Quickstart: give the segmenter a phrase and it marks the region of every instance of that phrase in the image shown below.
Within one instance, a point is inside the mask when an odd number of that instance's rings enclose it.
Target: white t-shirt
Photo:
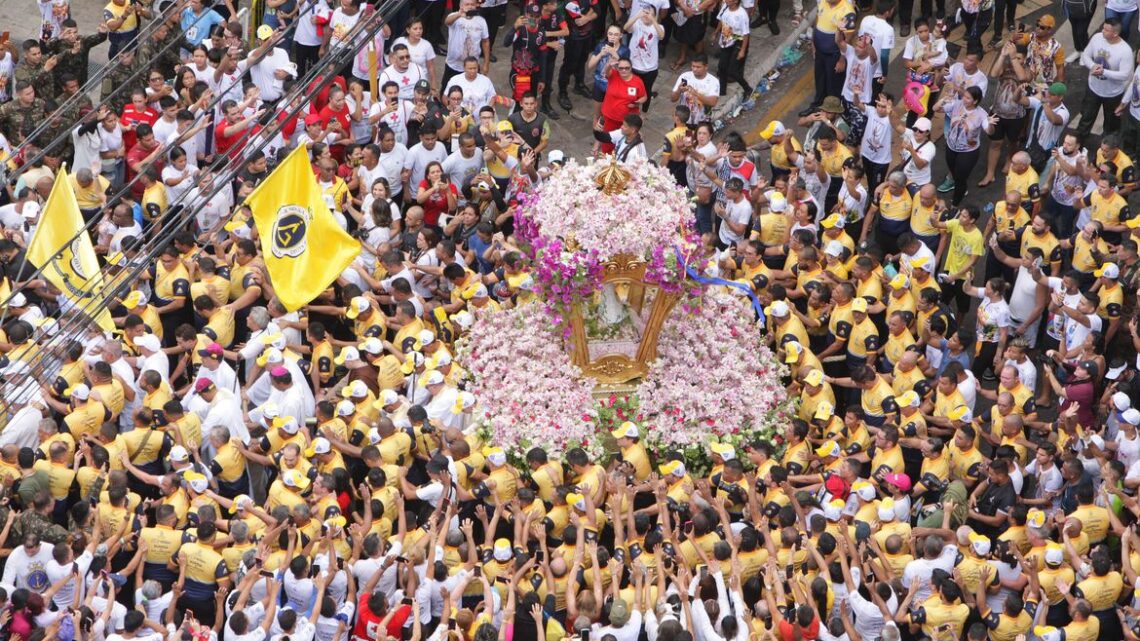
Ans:
[[[988,87],[988,77],[986,73],[979,68],[972,74],[966,71],[962,63],[958,62],[950,66],[948,74],[949,79],[954,83],[960,85],[965,88],[974,87],[978,87],[984,96]]]
[[[434,161],[442,162],[446,159],[447,153],[442,143],[437,141],[433,148],[429,150],[419,143],[407,150],[404,168],[410,170],[409,184],[414,193],[424,177],[427,165]]]
[[[686,71],[679,76],[673,87],[672,91],[678,91],[683,83],[693,88],[702,96],[719,95],[719,80],[710,73],[706,73],[703,78],[698,78],[690,71]],[[695,99],[691,99],[686,93],[681,93],[679,103],[688,106],[690,110],[690,117],[687,124],[697,124],[707,119],[707,109],[704,104]]]
[[[419,80],[427,78],[427,73],[417,65],[409,64],[406,70],[400,71],[394,65],[390,65],[382,70],[378,78],[378,86],[381,90],[387,82],[395,82],[399,87],[399,96],[402,100],[411,101],[414,97],[414,86]]]
[[[406,37],[400,37],[393,42],[393,46],[397,44],[403,44],[407,46],[411,62],[419,68],[423,77],[427,77],[428,71],[428,67],[437,56],[430,42],[425,39],[422,39],[414,45],[410,43]],[[488,6],[485,1],[482,6]]]
[[[850,102],[854,102],[854,96],[858,95],[865,104],[871,102],[872,85],[874,69],[873,59],[869,55],[863,58],[859,57],[854,46],[847,46],[844,55],[846,59],[846,72],[842,95],[844,99]]]
[[[1138,461],[1140,461],[1140,436],[1131,440],[1127,438],[1123,431],[1119,431],[1115,438],[1117,445],[1117,458],[1123,462],[1126,469]]]
[[[478,174],[483,165],[483,156],[481,151],[477,148],[470,158],[464,157],[461,151],[457,150],[451,153],[442,164],[443,170],[451,182],[459,187],[466,186],[474,176]]]
[[[358,39],[364,34],[360,32],[356,33],[354,38],[350,38],[350,34],[355,26],[360,20],[362,16],[362,12],[358,9],[355,14],[351,15],[344,13],[343,9],[338,7],[333,13],[326,29],[331,29],[331,35],[329,41],[330,46],[334,48],[340,48],[349,47],[353,45],[352,39]]]
[[[912,129],[907,129],[903,134],[903,139],[911,144],[915,148],[917,156],[926,161],[926,165],[920,168],[915,162],[911,161],[911,153],[905,150],[900,152],[904,162],[903,171],[908,184],[925,185],[931,183],[931,166],[936,154],[936,145],[928,140],[919,145],[916,141]]]
[[[459,87],[463,92],[463,105],[473,114],[477,113],[482,107],[491,105],[497,92],[490,78],[478,72],[473,80],[469,80],[465,74],[459,74],[452,77],[442,92],[446,95],[452,87]]]
[[[379,163],[383,170],[383,176],[388,180],[391,193],[394,198],[402,192],[403,186],[400,178],[408,156],[408,150],[403,144],[396,142],[393,148],[388,152],[380,154]]]
[[[720,225],[719,236],[722,243],[731,246],[744,239],[747,232],[747,226],[752,216],[752,207],[747,197],[742,199],[738,202],[726,199],[724,203],[725,215]],[[733,232],[727,223],[729,221],[735,224],[742,224],[746,226],[745,234],[737,234]]]
[[[1076,320],[1066,315],[1064,331],[1066,350],[1072,351],[1079,347],[1087,338],[1092,332],[1100,332],[1102,327],[1102,319],[1094,313],[1086,316],[1089,322],[1088,326],[1082,324]]]
[[[448,37],[446,63],[448,67],[457,72],[462,72],[464,60],[468,57],[482,58],[482,41],[490,38],[488,25],[483,17],[479,16],[470,17],[461,16],[448,27]]]
[[[1011,324],[1010,308],[1004,299],[992,300],[986,297],[983,291],[979,290],[976,297],[980,299],[977,314],[977,340],[981,342],[998,342],[1000,338],[1000,330],[1009,328]]]
[[[325,0],[299,0],[298,5],[298,17],[296,30],[294,36],[294,41],[298,44],[306,46],[318,46],[322,44],[322,38],[318,35],[316,21],[318,17],[327,17],[333,12]]]
[[[867,120],[861,146],[861,155],[869,161],[879,164],[889,164],[891,160],[892,136],[893,131],[889,116],[879,116],[876,107],[868,104],[864,107]]]
[[[929,52],[936,55],[926,58],[927,62],[936,67],[945,64],[948,57],[945,39],[931,37],[928,42],[922,42],[916,33],[908,39],[904,47],[903,58],[906,60],[913,60],[917,58],[919,54]]]
[[[728,48],[740,42],[742,38],[750,32],[749,22],[749,18],[747,13],[743,7],[738,7],[734,10],[729,9],[725,3],[717,17],[723,25],[727,25],[732,35],[726,38],[723,31],[718,31],[717,39],[718,45],[722,48]]]
[[[80,576],[85,575],[93,558],[92,553],[86,551],[72,561],[62,566],[53,559],[46,564],[45,569],[50,585],[59,581],[72,572],[74,566],[78,566]],[[73,601],[78,581],[74,579],[64,584],[53,596],[53,600],[57,607],[62,609],[70,606]]]
[[[660,10],[667,10],[669,7],[669,0],[633,0],[631,4],[629,16],[638,15],[643,9],[649,9],[653,11],[654,15],[660,17]]]
[[[875,15],[868,15],[862,21],[857,35],[869,35],[872,40],[872,45],[880,55],[885,51],[890,52],[894,48],[896,36],[894,28],[890,23]],[[882,64],[875,66],[874,78],[882,77]]]
[[[414,112],[414,103],[399,97],[400,102],[395,109],[381,115],[383,108],[378,104],[374,104],[370,116],[380,115],[378,124],[383,123],[394,132],[396,141],[399,146],[406,146],[408,142],[408,129],[407,124],[410,117]]]
[[[1104,71],[1102,76],[1098,77],[1090,73],[1087,78],[1088,88],[1096,95],[1102,97],[1122,96],[1126,84],[1132,75],[1134,67],[1134,55],[1126,39],[1120,39],[1114,44],[1109,43],[1101,33],[1097,33],[1092,36],[1081,57],[1081,64],[1091,71],[1095,65],[1101,65]],[[1131,2],[1133,6],[1131,10],[1135,10],[1135,2]]]
[[[643,20],[638,20],[631,26],[631,34],[629,43],[630,59],[633,69],[640,72],[651,72],[658,69],[659,59],[659,39],[656,25],[647,25]]]

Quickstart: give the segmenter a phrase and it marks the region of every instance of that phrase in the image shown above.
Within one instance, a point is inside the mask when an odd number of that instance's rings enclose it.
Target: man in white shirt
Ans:
[[[395,82],[399,90],[399,96],[401,100],[411,101],[414,96],[414,87],[421,80],[426,79],[425,73],[419,66],[412,63],[410,53],[406,44],[398,43],[392,46],[389,56],[390,64],[379,74],[379,85],[382,86],[388,82]]]
[[[63,585],[54,595],[52,599],[58,609],[63,610],[71,606],[77,589],[80,589],[80,577],[86,575],[93,559],[94,551],[100,542],[99,537],[91,537],[87,547],[79,556],[75,557],[68,543],[58,543],[52,549],[52,558],[46,565],[46,569],[49,585],[53,585],[69,575],[74,574],[74,578]]]
[[[594,136],[596,141],[614,145],[614,157],[621,163],[647,160],[648,156],[645,146],[640,134],[643,122],[638,114],[626,115],[619,129],[606,133],[601,127],[601,122],[595,123]]]
[[[744,188],[743,181],[736,177],[728,179],[725,183],[725,202],[714,204],[714,211],[720,220],[719,239],[721,248],[735,247],[737,243],[745,239],[752,216],[752,204],[744,195]]]
[[[39,593],[46,591],[50,585],[46,571],[47,566],[52,560],[52,545],[41,543],[37,534],[29,533],[24,536],[22,545],[14,548],[8,557],[0,583],[18,588],[24,588]]]
[[[896,4],[893,0],[880,0],[876,5],[876,14],[864,17],[857,32],[859,36],[870,36],[872,46],[878,54],[879,60],[873,73],[874,83],[873,98],[877,98],[882,86],[881,79],[889,61],[890,54],[894,47],[896,36],[891,20],[895,14]],[[909,32],[911,20],[909,15],[904,14],[899,21]]]
[[[1134,69],[1134,54],[1128,42],[1121,37],[1121,19],[1109,17],[1105,20],[1100,32],[1091,37],[1081,56],[1081,65],[1089,70],[1087,79],[1088,89],[1084,94],[1081,105],[1080,122],[1077,128],[1078,139],[1083,140],[1087,138],[1102,107],[1104,119],[1102,129],[1106,132],[1120,131],[1120,116],[1115,113],[1123,97],[1125,86],[1131,77]]]
[[[491,105],[493,100],[497,93],[493,83],[487,76],[479,72],[479,60],[471,55],[463,61],[463,73],[451,77],[444,90],[445,96],[452,87],[459,87],[463,93],[463,105],[472,113],[477,113],[482,107]]]
[[[935,535],[926,536],[923,546],[923,558],[910,561],[904,570],[903,584],[909,586],[917,579],[919,583],[912,602],[921,604],[932,594],[931,579],[932,574],[935,569],[940,569],[948,573],[953,569],[958,552],[957,546]]]
[[[408,191],[407,195],[409,199],[413,199],[425,174],[427,165],[434,161],[442,163],[447,158],[447,152],[443,145],[439,143],[436,128],[431,124],[425,124],[419,131],[420,142],[408,149],[404,166]]]
[[[266,102],[273,103],[279,100],[284,94],[284,82],[291,78],[295,78],[297,71],[296,66],[291,60],[287,51],[281,47],[272,46],[275,34],[273,28],[268,25],[264,24],[258,27],[256,34],[259,41],[259,47],[249,57],[253,61],[249,66],[250,75],[253,83],[258,87],[261,99]],[[263,57],[258,56],[259,51],[264,51]]]
[[[466,58],[474,57],[479,61],[480,71],[485,75],[489,74],[490,56],[490,33],[486,20],[477,13],[477,4],[475,0],[462,0],[459,10],[448,15],[445,19],[448,39],[446,61],[443,79],[445,87],[452,76],[463,73]]]
[[[690,70],[683,73],[679,76],[672,89],[671,99],[675,102],[679,101],[690,108],[690,115],[687,124],[696,125],[708,119],[707,113],[717,105],[719,98],[720,81],[714,76],[708,73],[708,60],[705,53],[695,53],[690,63]]]

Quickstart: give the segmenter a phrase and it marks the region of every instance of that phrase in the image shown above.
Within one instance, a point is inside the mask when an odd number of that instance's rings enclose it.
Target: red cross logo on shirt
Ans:
[[[402,85],[406,85],[410,83],[410,77],[404,75],[401,79]]]

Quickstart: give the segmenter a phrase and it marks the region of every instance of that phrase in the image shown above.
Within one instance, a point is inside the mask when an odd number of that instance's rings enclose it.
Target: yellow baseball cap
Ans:
[[[947,417],[954,421],[969,422],[972,420],[972,413],[967,405],[959,405],[950,410]]]
[[[834,406],[829,401],[822,401],[817,406],[812,419],[828,421],[833,414],[834,416]]]
[[[787,131],[786,127],[778,120],[773,120],[766,125],[759,135],[766,140],[769,140],[774,137],[781,136]]]
[[[616,429],[611,432],[611,434],[615,439],[620,438],[639,438],[639,430],[636,424],[629,421],[625,421]]]
[[[834,441],[825,441],[822,445],[815,449],[815,455],[822,458],[829,457],[838,457],[841,453],[841,447]]]
[[[350,303],[346,311],[345,315],[349,320],[354,320],[362,314],[370,309],[371,305],[370,300],[362,296],[358,296],[351,299]]]
[[[784,345],[785,355],[785,363],[790,364],[795,363],[800,357],[804,350],[803,346],[798,341],[790,341]]]
[[[717,443],[711,443],[710,448],[712,452],[718,455],[725,461],[735,458],[735,450],[733,446],[726,443],[715,442]]]
[[[804,383],[813,387],[821,385],[824,379],[824,374],[822,370],[817,369],[813,369],[807,373],[804,378]]]
[[[851,305],[851,310],[854,312],[867,313],[868,308],[868,304],[866,299],[861,297],[857,297],[852,300]]]

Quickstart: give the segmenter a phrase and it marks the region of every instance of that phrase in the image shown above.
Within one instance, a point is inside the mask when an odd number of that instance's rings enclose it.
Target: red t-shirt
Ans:
[[[637,100],[647,95],[644,84],[638,76],[632,75],[628,81],[623,80],[619,72],[615,68],[609,71],[608,83],[601,110],[602,114],[609,120],[622,121],[626,115],[638,113],[641,105],[635,104]],[[632,103],[634,104],[633,108],[628,107]]]
[[[148,106],[141,111],[136,109],[133,104],[127,104],[124,109],[120,119],[124,149],[129,150],[137,144],[137,136],[135,132],[126,128],[133,123],[145,123],[152,126],[156,123],[161,114]]]
[[[134,179],[135,173],[131,168],[132,165],[139,163],[153,152],[154,148],[147,149],[142,146],[136,144],[126,153],[126,178],[129,182]],[[145,190],[142,181],[136,181],[131,186],[131,191],[132,195],[136,201],[141,200]],[[161,154],[153,161],[152,165],[160,174],[164,166],[163,158],[165,156]]]
[[[359,596],[357,611],[357,622],[353,630],[353,641],[378,641],[381,637],[379,633],[379,625],[383,618],[369,610],[368,603],[370,594],[366,593]],[[389,637],[401,638],[403,625],[411,614],[412,608],[407,605],[399,605],[387,626],[386,633]]]
[[[333,85],[338,86],[347,93],[347,85],[342,76],[336,76],[333,83],[320,89],[313,98],[310,104],[310,112],[316,114],[320,113],[323,108],[328,104],[328,93]],[[318,85],[324,80],[324,77],[319,77],[309,86],[309,95],[317,90]]]
[[[235,134],[228,136],[224,135],[225,130],[229,125],[228,121],[224,121],[215,127],[215,151],[219,154],[225,154],[232,158],[236,159],[239,155],[246,142],[252,140],[261,131],[261,126],[256,124],[252,126],[252,132],[249,127],[238,130]]]
[[[801,639],[804,641],[813,641],[819,638],[820,624],[820,620],[817,615],[810,624],[805,628],[801,628]],[[782,618],[779,623],[779,627],[780,637],[782,641],[793,641],[795,637],[794,632],[794,625]]]
[[[438,191],[435,191],[422,206],[424,213],[423,219],[425,224],[432,226],[437,225],[441,215],[448,212],[448,199],[446,194]],[[456,186],[452,183],[447,183],[448,190],[458,198],[458,192]],[[428,189],[431,186],[426,179],[420,182],[419,187],[420,190]]]
[[[328,129],[329,124],[334,118],[341,124],[341,130],[337,142],[333,143],[332,146],[341,146],[350,141],[351,135],[351,122],[350,111],[346,103],[340,111],[335,111],[327,104],[319,113],[322,129]]]

